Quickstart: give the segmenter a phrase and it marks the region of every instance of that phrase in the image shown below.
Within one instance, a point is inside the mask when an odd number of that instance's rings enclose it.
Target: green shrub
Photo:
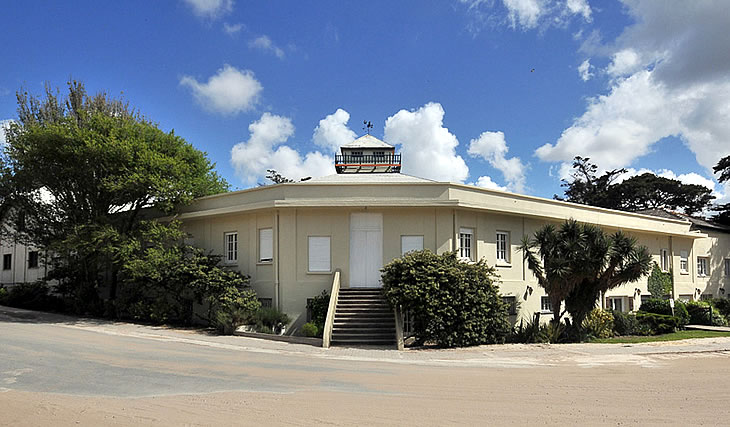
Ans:
[[[221,334],[232,334],[239,326],[253,322],[254,316],[261,309],[261,305],[254,291],[250,289],[240,289],[236,287],[229,286],[216,296],[216,300],[211,302],[212,312],[212,324]]]
[[[614,318],[611,312],[598,308],[594,308],[585,318],[582,323],[582,327],[586,333],[590,336],[598,338],[608,338],[613,336]]]
[[[685,302],[681,300],[675,300],[674,307],[674,316],[679,319],[679,326],[682,327],[688,324],[690,320],[690,316],[688,312],[687,307]]]
[[[623,336],[630,335],[639,335],[638,330],[639,323],[636,318],[636,315],[631,313],[626,313],[619,311],[612,311],[613,319],[614,320],[613,327],[613,331],[615,335]]]
[[[657,298],[651,298],[642,302],[639,310],[648,313],[652,313],[666,315],[672,315],[672,312],[670,304],[668,300]]]
[[[523,317],[520,321],[519,324],[512,328],[511,333],[507,336],[506,341],[512,343],[556,343],[563,342],[567,339],[566,334],[566,326],[562,323],[554,326],[553,322],[541,323],[539,313],[526,321]]]
[[[317,325],[312,322],[308,322],[304,324],[303,324],[301,328],[301,332],[304,336],[309,337],[314,337],[321,336],[322,332],[318,327]]]
[[[721,315],[720,311],[709,303],[711,302],[703,301],[691,301],[686,303],[687,310],[689,314],[689,323],[693,324],[719,326],[727,326],[727,321],[725,317]],[[710,312],[712,316],[710,320]]]
[[[455,347],[504,342],[509,330],[507,308],[498,292],[496,271],[481,260],[475,263],[466,263],[459,260],[454,252],[438,255],[426,250],[410,252],[392,261],[382,269],[383,293],[392,306],[402,306],[403,310],[411,312],[412,330],[418,344],[429,342],[444,347]]]
[[[730,316],[730,299],[726,298],[716,298],[711,300],[711,304],[719,311],[719,313],[726,317]]]
[[[64,306],[63,302],[59,297],[50,294],[50,287],[43,281],[28,283],[22,283],[15,285],[7,290],[2,304],[8,306],[32,310],[45,311],[63,311]]]
[[[652,335],[670,333],[675,331],[679,325],[679,319],[675,316],[644,312],[640,311],[636,313],[636,318],[640,325],[639,327],[649,329]]]
[[[288,315],[274,308],[261,308],[255,313],[254,320],[257,327],[257,331],[265,333],[277,333],[284,327],[289,324],[291,320]]]
[[[323,332],[329,306],[330,296],[326,290],[319,295],[313,298],[307,303],[307,307],[310,311],[311,315],[311,323],[315,325],[319,332],[319,337]]]
[[[666,295],[671,294],[672,290],[672,272],[662,272],[658,264],[655,261],[650,275],[648,278],[648,290],[651,294],[653,298],[660,299]]]
[[[2,286],[0,286],[0,305],[7,305],[7,302],[8,292],[6,288]]]

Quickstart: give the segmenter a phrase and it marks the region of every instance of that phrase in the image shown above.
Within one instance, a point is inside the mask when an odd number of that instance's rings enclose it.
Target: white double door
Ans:
[[[376,213],[352,213],[350,219],[350,287],[364,287],[373,288],[382,286],[380,269],[382,268],[383,256],[383,221],[382,214]]]

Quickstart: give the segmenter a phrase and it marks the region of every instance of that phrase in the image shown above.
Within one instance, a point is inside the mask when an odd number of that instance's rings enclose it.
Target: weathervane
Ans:
[[[363,120],[364,127],[363,125],[363,130],[366,130],[367,134],[369,135],[374,126],[373,125],[371,121],[369,121],[365,120],[364,122]]]

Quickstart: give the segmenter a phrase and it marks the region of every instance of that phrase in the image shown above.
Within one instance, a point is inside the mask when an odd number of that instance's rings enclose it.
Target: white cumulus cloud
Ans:
[[[233,36],[239,33],[244,27],[244,25],[240,23],[235,24],[223,23],[223,31],[227,34],[231,36]]]
[[[187,5],[191,7],[194,13],[201,18],[214,19],[229,13],[233,10],[233,0],[183,0]]]
[[[591,71],[593,67],[590,63],[590,59],[585,59],[578,68],[578,71],[579,75],[583,81],[587,81],[591,79],[594,75]]]
[[[509,149],[503,132],[493,132],[485,131],[476,139],[471,139],[468,149],[468,153],[473,157],[479,157],[485,160],[493,167],[501,172],[508,184],[507,188],[513,191],[521,193],[525,192],[525,183],[526,179],[525,175],[526,167],[518,157],[507,158],[506,155]]]
[[[206,109],[213,112],[229,115],[251,110],[258,101],[261,92],[263,88],[261,84],[255,77],[253,72],[249,70],[240,70],[227,64],[204,83],[199,82],[192,76],[183,76],[180,80],[181,85],[190,88],[197,102]]]
[[[474,185],[485,188],[490,189],[496,190],[507,191],[507,188],[496,183],[488,176],[480,176],[476,183],[470,183],[470,185]]]
[[[504,5],[508,11],[508,18],[510,22],[510,26],[515,29],[518,26],[528,29],[536,27],[539,19],[544,10],[542,6],[543,2],[536,0],[503,0]]]
[[[267,52],[272,53],[280,59],[284,59],[285,55],[284,50],[275,45],[271,39],[267,35],[263,35],[254,39],[249,42],[249,47],[254,49],[258,49]]]
[[[537,28],[544,29],[551,26],[564,27],[570,19],[576,16],[582,17],[585,22],[592,22],[592,10],[586,0],[503,0],[499,2],[492,0],[459,0],[462,4],[466,5],[474,22],[469,25],[471,31],[478,32],[484,24],[491,24],[499,20],[514,29],[529,30]],[[494,6],[500,2],[504,9]]]
[[[462,157],[456,154],[456,148],[459,144],[458,139],[443,124],[444,111],[441,104],[431,102],[415,110],[401,110],[386,120],[385,126],[384,139],[392,144],[400,144],[403,161],[402,170],[405,173],[441,181],[463,182],[468,176],[469,170]]]
[[[329,152],[333,153],[338,151],[339,147],[353,141],[358,136],[347,125],[350,118],[350,114],[339,107],[335,112],[320,120],[318,125],[314,130],[312,139],[314,143]]]
[[[295,128],[289,118],[265,112],[260,118],[249,125],[249,139],[234,146],[231,151],[231,162],[237,174],[245,184],[252,185],[263,181],[268,169],[273,169],[285,177],[296,180],[310,176],[315,177],[335,173],[332,158],[316,151],[308,153],[302,157],[296,150],[284,144],[294,135]]]
[[[593,50],[597,52],[612,49],[610,63],[605,71],[612,78],[609,93],[589,99],[586,111],[565,130],[554,144],[546,144],[536,150],[536,155],[544,161],[569,163],[575,155],[590,157],[604,169],[624,167],[655,149],[654,145],[665,137],[678,136],[694,154],[698,163],[709,172],[719,159],[730,154],[730,83],[730,31],[730,15],[724,2],[713,1],[691,2],[659,2],[648,0],[625,0],[626,7],[634,22],[613,43]]]

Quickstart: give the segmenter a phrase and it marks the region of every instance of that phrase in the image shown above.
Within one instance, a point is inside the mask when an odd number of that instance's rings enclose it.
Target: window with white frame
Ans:
[[[669,251],[666,249],[661,249],[660,254],[660,267],[663,272],[665,272],[669,271],[670,267]]]
[[[507,306],[508,310],[508,315],[516,315],[517,313],[517,300],[516,296],[503,296],[502,299],[503,303]]]
[[[730,277],[730,258],[726,258],[725,260],[724,258],[724,274],[726,277]]]
[[[401,253],[406,254],[407,252],[423,250],[423,245],[424,237],[421,235],[401,235]]]
[[[612,310],[616,311],[623,312],[623,298],[621,297],[613,297],[609,298],[609,308]]]
[[[698,257],[697,260],[697,275],[703,277],[708,275],[708,258],[704,257]]]
[[[225,252],[225,261],[229,263],[233,263],[237,262],[237,253],[238,245],[237,232],[229,232],[224,234]]]
[[[680,271],[683,273],[688,273],[688,252],[686,251],[680,251]]]
[[[460,228],[459,241],[459,248],[460,258],[466,259],[473,260],[472,253],[473,255],[473,229],[467,228]]]
[[[330,236],[308,236],[308,272],[331,272],[331,241]]]
[[[552,304],[548,296],[542,296],[541,299],[541,311],[544,312],[552,312],[553,310]]]
[[[510,245],[509,238],[509,232],[497,231],[496,234],[496,257],[497,261],[500,261],[505,263],[509,263],[509,249]]]
[[[271,262],[273,259],[273,230],[270,228],[265,228],[263,229],[259,229],[259,262]]]

